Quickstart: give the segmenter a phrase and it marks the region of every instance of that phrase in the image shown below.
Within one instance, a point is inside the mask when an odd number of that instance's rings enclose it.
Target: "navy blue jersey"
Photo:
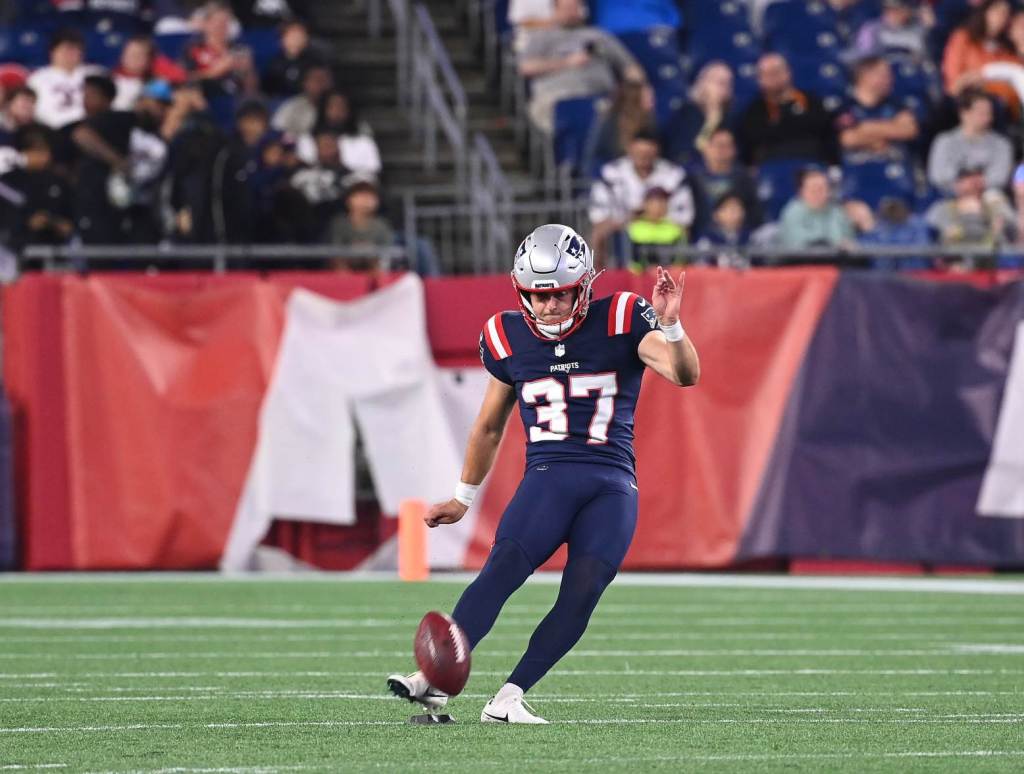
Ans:
[[[658,325],[652,305],[634,293],[618,293],[593,301],[582,325],[563,341],[542,340],[532,332],[519,311],[506,311],[493,316],[486,324],[480,338],[481,359],[488,372],[500,381],[514,386],[527,439],[527,467],[546,462],[592,462],[616,465],[630,472],[634,472],[633,429],[635,409],[640,390],[644,366],[638,355],[639,342]]]

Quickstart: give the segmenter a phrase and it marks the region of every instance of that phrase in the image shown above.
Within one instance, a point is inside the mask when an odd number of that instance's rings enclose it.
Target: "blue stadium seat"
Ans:
[[[86,47],[85,58],[87,62],[109,68],[113,68],[118,64],[123,47],[128,37],[119,32],[101,32],[91,29],[86,36]]]
[[[909,60],[893,61],[892,69],[894,78],[893,96],[899,99],[911,96],[929,104],[934,104],[941,98],[942,92],[941,85],[937,69],[930,61],[920,64]]]
[[[49,40],[53,29],[47,23],[32,23],[13,26],[9,32],[12,46],[12,60],[30,68],[37,68],[49,64]]]
[[[797,37],[812,37],[821,32],[836,32],[834,17],[824,3],[801,0],[781,0],[767,6],[763,18],[763,35],[768,48],[777,48],[779,38],[790,39]]]
[[[264,73],[272,59],[280,53],[281,49],[279,32],[273,28],[247,30],[243,35],[243,43],[251,49],[256,69],[260,73]]]
[[[910,205],[914,205],[916,197],[914,177],[911,169],[908,164],[889,161],[880,161],[858,164],[843,164],[842,196],[844,200],[853,199],[863,201],[875,209],[883,197],[894,197],[902,199]]]
[[[686,26],[691,32],[701,32],[718,30],[745,31],[750,31],[750,23],[748,6],[744,0],[688,0],[684,5],[684,15],[687,22]]]
[[[597,116],[597,104],[601,97],[593,96],[560,101],[555,105],[553,143],[555,161],[559,166],[566,164],[576,171],[580,171],[589,134]]]
[[[839,107],[847,92],[849,84],[845,69],[841,63],[833,61],[820,62],[813,58],[796,58],[789,60],[796,88],[812,93],[822,99],[828,109],[834,110]]]
[[[686,78],[684,74],[691,64],[681,54],[676,30],[665,27],[659,27],[644,32],[623,34],[618,36],[621,41],[631,52],[644,69],[655,92],[656,100],[656,115],[658,123],[662,124],[669,119],[673,106],[686,97]]]
[[[169,34],[159,34],[154,37],[155,42],[158,49],[163,55],[174,61],[180,61],[183,57],[186,46],[195,37],[190,33],[173,33]]]
[[[752,31],[724,31],[695,33],[690,39],[688,51],[694,73],[698,72],[703,65],[710,61],[720,60],[730,65],[734,70],[741,64],[756,62],[762,51]]]
[[[761,201],[767,220],[777,220],[783,208],[796,193],[797,188],[796,179],[799,172],[808,166],[814,165],[813,160],[797,158],[793,159],[777,159],[762,163],[758,170],[758,197]]]
[[[756,76],[756,63],[743,63],[738,66],[734,67],[734,110],[738,112],[743,110],[759,93],[759,88]]]

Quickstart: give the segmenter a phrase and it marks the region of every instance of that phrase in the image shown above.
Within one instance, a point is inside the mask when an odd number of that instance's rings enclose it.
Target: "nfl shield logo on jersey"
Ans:
[[[554,349],[554,352],[557,357],[563,357],[566,351],[565,346],[561,343],[557,343]]]

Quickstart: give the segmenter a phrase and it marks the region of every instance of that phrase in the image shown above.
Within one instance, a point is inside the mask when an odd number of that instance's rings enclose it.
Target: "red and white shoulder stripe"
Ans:
[[[608,327],[608,336],[630,333],[633,309],[640,296],[629,292],[618,292],[613,295],[609,308]]]
[[[512,353],[512,349],[505,331],[503,323],[503,313],[498,313],[490,318],[484,326],[484,339],[492,356],[496,360],[501,360],[509,357]]]

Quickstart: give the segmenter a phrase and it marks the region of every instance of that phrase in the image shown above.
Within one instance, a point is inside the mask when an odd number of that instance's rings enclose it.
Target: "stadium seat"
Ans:
[[[794,58],[790,62],[796,88],[812,93],[822,99],[827,109],[834,110],[840,106],[847,93],[848,83],[845,70],[842,64],[833,61],[819,62],[811,58]]]
[[[748,30],[744,31],[726,31],[694,33],[691,37],[688,51],[694,74],[707,63],[714,60],[720,60],[730,65],[734,70],[742,64],[755,63],[760,55],[761,50],[753,33]]]
[[[941,98],[942,90],[937,69],[930,61],[922,64],[907,60],[893,62],[893,96],[898,99],[913,97],[929,104],[935,104]]]
[[[685,98],[685,89],[686,79],[683,74],[691,68],[691,62],[682,58],[676,30],[664,26],[637,33],[626,33],[619,36],[620,40],[633,54],[644,69],[655,92],[656,100],[656,117],[660,126],[668,120],[673,107]]]
[[[916,197],[913,173],[909,165],[899,162],[880,161],[857,164],[843,164],[842,196],[843,200],[852,199],[863,201],[875,209],[883,197],[895,197],[903,200],[910,205],[914,205]]]
[[[91,28],[86,36],[86,47],[85,58],[87,62],[108,68],[112,68],[118,64],[123,47],[127,38],[119,32],[101,32]]]
[[[193,37],[192,33],[171,33],[169,34],[159,34],[154,37],[158,49],[163,55],[174,61],[180,61],[183,57],[186,46]]]
[[[555,161],[559,166],[568,165],[577,172],[581,171],[583,156],[591,129],[597,118],[597,105],[601,96],[587,97],[565,100],[556,103],[554,111],[554,125],[553,144]]]
[[[273,28],[258,28],[245,31],[243,35],[243,43],[250,48],[256,69],[260,73],[265,72],[272,59],[281,52],[279,32]]]
[[[793,159],[777,159],[763,162],[758,169],[758,197],[762,203],[767,220],[776,220],[785,206],[796,193],[797,188],[796,179],[799,172],[806,167],[814,164],[813,160],[797,158]]]
[[[48,47],[52,28],[44,22],[13,26],[9,32],[13,47],[11,59],[30,68],[42,67],[49,63]]]

